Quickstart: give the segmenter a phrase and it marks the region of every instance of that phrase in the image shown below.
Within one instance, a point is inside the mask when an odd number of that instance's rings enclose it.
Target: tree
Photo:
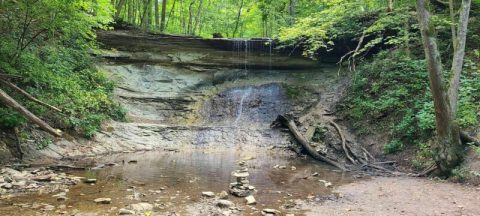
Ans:
[[[465,51],[466,36],[471,0],[462,0],[462,4],[458,24],[458,29],[451,34],[458,34],[453,39],[455,44],[454,49],[455,51],[452,62],[452,73],[449,90],[446,87],[443,78],[443,67],[440,52],[438,48],[432,23],[430,14],[427,8],[427,0],[417,0],[417,9],[418,17],[426,59],[428,64],[428,70],[430,85],[434,103],[437,138],[433,149],[435,162],[442,174],[447,174],[462,161],[463,156],[459,128],[455,120],[457,107],[460,75],[461,73]]]
[[[162,4],[161,19],[160,31],[163,32],[165,31],[166,23],[166,14],[167,0],[162,0]],[[174,3],[173,8],[175,4],[176,3]]]

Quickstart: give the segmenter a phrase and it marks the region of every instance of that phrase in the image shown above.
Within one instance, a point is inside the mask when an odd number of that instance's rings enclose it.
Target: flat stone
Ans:
[[[143,202],[142,203],[132,204],[130,206],[131,209],[136,212],[144,212],[152,210],[154,206],[152,204]]]
[[[206,191],[208,192],[202,192],[202,196],[205,197],[206,197],[210,198],[215,197],[215,193],[210,191]]]
[[[234,177],[241,178],[245,178],[249,176],[249,173],[247,172],[235,172],[232,174]]]
[[[94,200],[95,203],[102,204],[111,204],[111,198],[98,198]]]
[[[135,213],[134,211],[122,208],[120,209],[119,210],[119,215],[134,215]]]
[[[226,200],[221,200],[223,199],[217,201],[217,206],[221,208],[229,208],[235,205],[234,204],[234,203],[230,201]]]
[[[247,205],[255,205],[256,203],[256,202],[255,198],[251,195],[250,195],[245,198]]]

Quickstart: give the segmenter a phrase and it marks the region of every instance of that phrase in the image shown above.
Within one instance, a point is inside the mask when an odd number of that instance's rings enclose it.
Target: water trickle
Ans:
[[[247,90],[245,90],[240,100],[240,102],[237,111],[237,116],[234,122],[234,125],[237,125],[242,116],[243,111],[243,107],[245,99],[250,96],[252,89],[250,86]]]

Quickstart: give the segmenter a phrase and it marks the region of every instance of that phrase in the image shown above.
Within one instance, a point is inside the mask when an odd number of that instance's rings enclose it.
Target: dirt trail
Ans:
[[[324,203],[308,204],[302,207],[308,211],[306,215],[366,215],[370,216],[375,215],[480,215],[480,188],[450,183],[440,182],[432,180],[416,178],[397,177],[393,178],[379,177],[370,180],[353,183],[341,186],[335,190],[341,196],[338,199],[325,201]]]

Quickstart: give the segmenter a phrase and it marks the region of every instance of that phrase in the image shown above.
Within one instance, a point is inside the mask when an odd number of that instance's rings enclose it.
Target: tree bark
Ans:
[[[166,14],[167,0],[162,0],[162,4],[161,19],[160,31],[163,32],[165,31],[166,23]]]
[[[45,122],[32,113],[17,102],[1,89],[0,90],[0,101],[4,103],[6,105],[10,107],[18,112],[45,131],[56,137],[60,137],[62,136],[60,132],[53,128]]]
[[[450,80],[450,86],[448,91],[449,101],[452,110],[452,114],[455,115],[457,111],[458,103],[458,97],[460,82],[460,78],[463,67],[465,52],[466,40],[468,25],[469,17],[469,13],[471,6],[471,0],[463,0],[462,2],[457,31],[456,36],[452,35],[454,42],[454,53],[451,70],[452,74]]]
[[[290,17],[289,24],[292,25],[294,24],[296,13],[295,6],[296,8],[295,4],[296,4],[295,0],[289,0],[289,13]]]
[[[457,126],[454,121],[454,116],[452,113],[442,77],[443,70],[440,55],[434,35],[433,29],[430,19],[430,15],[426,7],[426,0],[417,0],[417,12],[423,43],[426,58],[428,65],[429,81],[434,103],[436,122],[437,139],[433,148],[434,156],[436,163],[442,174],[449,174],[450,170],[452,169],[460,163],[462,159],[462,150],[460,140],[459,131]]]

